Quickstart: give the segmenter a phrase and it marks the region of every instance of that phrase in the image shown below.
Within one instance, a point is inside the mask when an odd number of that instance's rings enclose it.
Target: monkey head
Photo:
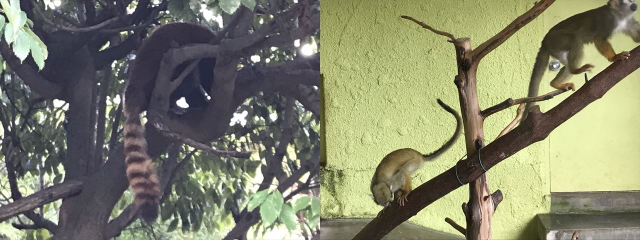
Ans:
[[[632,15],[637,9],[637,5],[634,0],[609,0],[608,5],[614,10],[619,13],[620,13],[625,16]]]
[[[380,182],[371,187],[371,189],[373,194],[373,198],[376,203],[377,204],[385,207],[389,205],[389,203],[393,201],[394,197],[390,186],[383,182]]]

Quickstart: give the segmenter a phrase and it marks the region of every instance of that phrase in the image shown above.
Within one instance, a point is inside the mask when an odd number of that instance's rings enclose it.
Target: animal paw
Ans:
[[[579,74],[585,72],[591,72],[594,67],[594,65],[590,64],[586,64],[581,67],[577,69],[569,71],[573,74]]]
[[[401,196],[399,196],[398,201],[400,206],[404,206],[405,203],[408,202],[408,197],[407,199],[408,194],[404,194]]]
[[[561,85],[559,89],[561,89],[567,91],[571,90],[574,91],[576,90],[575,85],[572,83],[565,83]]]
[[[615,56],[614,57],[612,61],[614,62],[620,60],[625,60],[629,58],[630,57],[630,53],[628,51],[624,51],[620,53]]]

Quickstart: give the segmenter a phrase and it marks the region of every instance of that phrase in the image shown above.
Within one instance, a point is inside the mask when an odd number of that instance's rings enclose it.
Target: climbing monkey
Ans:
[[[562,21],[549,30],[543,40],[535,62],[529,88],[529,98],[538,96],[539,85],[551,56],[557,59],[564,65],[551,83],[552,88],[566,90],[575,90],[574,84],[566,81],[574,74],[578,74],[592,70],[593,65],[587,64],[580,66],[583,56],[583,45],[590,43],[594,43],[598,51],[611,62],[627,59],[631,56],[627,51],[616,54],[608,40],[613,35],[621,32],[629,36],[636,42],[640,42],[640,26],[633,16],[638,7],[634,0],[609,0],[607,5],[578,14]],[[528,103],[526,112],[534,104]]]
[[[436,159],[453,146],[461,131],[461,118],[458,113],[439,99],[437,101],[440,106],[453,115],[456,119],[457,126],[453,136],[447,142],[434,152],[429,154],[422,154],[414,149],[406,148],[396,150],[385,156],[378,166],[371,182],[371,191],[375,202],[379,205],[386,207],[394,198],[393,194],[399,190],[402,190],[402,193],[397,200],[402,207],[407,200],[407,196],[412,189],[411,184],[411,174],[421,168],[425,162],[432,161]]]

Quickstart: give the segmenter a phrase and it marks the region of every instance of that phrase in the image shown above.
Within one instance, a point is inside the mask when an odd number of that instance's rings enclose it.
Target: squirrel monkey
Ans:
[[[529,88],[529,98],[538,96],[539,85],[551,56],[559,60],[564,65],[550,84],[556,89],[575,90],[574,84],[570,82],[565,82],[571,75],[591,71],[594,66],[590,64],[580,66],[583,56],[583,44],[594,43],[599,52],[611,62],[629,58],[629,52],[626,51],[616,54],[608,40],[613,35],[621,32],[629,36],[636,42],[640,42],[640,24],[634,19],[633,15],[637,9],[637,5],[634,0],[609,0],[607,5],[578,14],[562,21],[549,30],[543,40],[535,62]],[[529,103],[526,108],[529,109],[533,104]]]
[[[423,154],[413,149],[408,148],[396,150],[385,156],[377,168],[371,183],[371,191],[375,202],[379,205],[387,207],[394,198],[393,193],[402,189],[402,193],[397,200],[402,207],[407,200],[407,196],[412,189],[411,184],[411,174],[421,168],[425,162],[434,160],[451,148],[457,139],[461,131],[461,118],[458,113],[439,99],[437,101],[440,106],[453,115],[456,119],[457,124],[455,132],[449,140],[437,150],[429,154]]]

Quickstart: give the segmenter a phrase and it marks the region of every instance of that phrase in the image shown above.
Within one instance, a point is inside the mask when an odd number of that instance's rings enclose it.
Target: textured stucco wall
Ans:
[[[454,48],[444,37],[436,35],[406,20],[400,19],[400,15],[412,16],[441,30],[450,32],[457,37],[470,37],[475,47],[501,30],[515,18],[529,9],[535,1],[492,0],[488,1],[462,0],[397,1],[377,0],[325,0],[322,4],[321,24],[323,43],[322,72],[324,76],[324,142],[327,165],[322,174],[322,216],[326,218],[363,217],[374,217],[380,209],[369,197],[369,185],[376,166],[387,153],[399,148],[410,147],[426,153],[435,150],[452,134],[455,126],[453,118],[438,106],[435,99],[439,98],[459,110],[457,94],[452,78],[456,75]],[[582,170],[591,173],[591,179],[601,176],[582,159],[575,158],[560,147],[551,147],[550,142],[560,141],[564,147],[591,157],[590,150],[604,137],[584,131],[612,121],[611,112],[596,121],[582,113],[582,127],[562,127],[548,139],[521,151],[492,169],[489,175],[491,190],[501,189],[505,196],[493,219],[494,239],[536,238],[533,216],[538,213],[548,212],[552,179],[556,179],[564,185],[574,180],[550,176],[550,162],[563,157],[561,174],[566,174],[569,164],[583,164]],[[483,109],[500,102],[509,97],[522,97],[526,94],[534,58],[540,42],[549,24],[567,17],[574,10],[563,5],[564,9],[553,12],[563,16],[554,17],[543,15],[521,30],[483,60],[478,71],[478,84],[480,104]],[[468,199],[468,187],[465,186],[444,197],[411,218],[411,222],[447,232],[455,232],[443,219],[447,216],[464,225],[464,219],[459,206]],[[413,176],[413,184],[417,186],[452,166],[464,153],[464,143],[460,139],[453,149],[436,161],[428,164]],[[514,118],[515,108],[491,116],[485,123],[485,139],[490,142]],[[628,92],[627,97],[609,97],[611,101],[632,101],[633,89],[617,86],[609,95],[622,91]],[[636,157],[637,149],[628,150],[628,146],[615,146],[623,157]],[[618,108],[617,115],[624,115],[629,127],[632,119]],[[618,118],[616,128],[621,132],[626,132]],[[599,2],[594,0],[579,0],[581,5]],[[630,188],[640,189],[640,181],[635,180]],[[594,61],[600,71],[607,63]],[[547,86],[552,74],[547,73],[543,86]],[[636,142],[628,132],[628,143]],[[628,80],[620,84],[632,88]],[[574,139],[579,137],[592,139],[581,139],[578,145]],[[551,101],[542,108],[553,106]],[[616,140],[608,145],[621,144]],[[625,160],[632,166],[633,160]]]
[[[557,129],[543,144],[550,148],[551,192],[600,191],[640,190],[640,127],[637,122],[640,117],[640,98],[638,93],[640,89],[640,71],[636,71],[609,91],[603,98],[593,103]],[[545,18],[546,26],[550,27],[575,12],[580,12],[600,6],[606,1],[598,0],[558,0],[547,13]],[[593,44],[585,47],[586,51],[585,61],[596,65],[591,77],[605,68],[609,65],[608,61],[598,53]],[[620,34],[613,37],[611,42],[616,52],[632,49],[639,44],[633,42],[630,37]],[[569,95],[556,98],[541,105],[543,111],[550,109]],[[574,81],[581,86],[583,82],[581,78]],[[553,74],[545,74],[549,82]],[[552,89],[545,84],[547,92]],[[640,18],[636,13],[636,20]]]

